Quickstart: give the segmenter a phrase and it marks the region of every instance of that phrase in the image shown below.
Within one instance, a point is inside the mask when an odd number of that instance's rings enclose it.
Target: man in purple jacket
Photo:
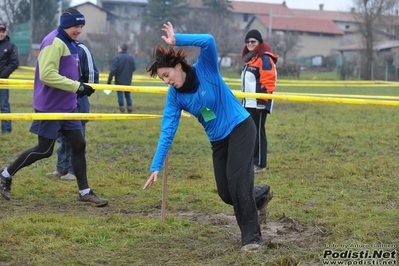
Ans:
[[[35,73],[33,97],[33,106],[36,113],[72,113],[77,112],[77,97],[90,96],[94,91],[92,87],[78,81],[79,75],[78,52],[75,42],[80,34],[85,23],[85,16],[73,8],[69,8],[61,15],[59,27],[47,35],[43,40],[40,47]],[[60,131],[71,145],[72,155],[72,166],[76,175],[79,192],[78,202],[99,207],[107,205],[108,200],[100,198],[89,187],[87,178],[85,149],[86,143],[82,133],[82,125],[80,120],[36,120],[31,124],[30,132],[38,135],[38,145],[28,149],[6,168],[0,170],[0,193],[3,198],[10,201],[10,194],[12,178],[19,170],[39,160],[50,157],[53,152],[55,142]]]

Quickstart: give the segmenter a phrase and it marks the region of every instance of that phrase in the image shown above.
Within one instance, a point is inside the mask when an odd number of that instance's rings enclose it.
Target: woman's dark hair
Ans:
[[[175,51],[173,45],[167,49],[164,45],[158,45],[153,52],[153,58],[147,66],[146,70],[153,78],[157,77],[157,70],[160,68],[169,67],[173,68],[180,63],[184,72],[187,72],[192,69],[192,66],[188,63],[186,59],[188,55],[182,47],[177,51]]]

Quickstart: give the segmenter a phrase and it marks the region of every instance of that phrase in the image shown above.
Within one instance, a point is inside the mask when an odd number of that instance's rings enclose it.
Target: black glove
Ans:
[[[257,99],[257,106],[256,108],[261,110],[265,110],[266,108],[266,106],[267,102],[265,100],[261,99]]]
[[[78,98],[80,98],[86,95],[89,96],[96,91],[90,86],[86,84],[82,83],[81,83],[77,91],[76,92],[77,96],[78,94]]]
[[[266,101],[261,99],[257,99],[257,105],[256,109],[257,113],[260,113],[266,110]]]

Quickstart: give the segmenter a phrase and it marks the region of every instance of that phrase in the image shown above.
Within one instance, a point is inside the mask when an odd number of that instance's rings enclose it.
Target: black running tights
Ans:
[[[86,143],[81,130],[73,130],[69,131],[62,131],[62,133],[71,146],[71,163],[75,174],[77,179],[79,190],[81,190],[89,188],[88,183],[86,169],[86,162],[85,151]],[[38,136],[38,145],[34,147],[30,148],[26,150],[13,162],[7,168],[9,174],[13,176],[21,169],[32,164],[37,161],[51,156],[53,152],[54,146],[56,140]]]

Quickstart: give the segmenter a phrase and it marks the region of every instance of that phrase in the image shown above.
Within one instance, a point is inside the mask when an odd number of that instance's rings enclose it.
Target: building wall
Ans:
[[[109,1],[103,1],[102,4],[103,8],[117,15],[118,17],[113,28],[119,35],[123,36],[123,41],[131,43],[137,43],[136,37],[140,34],[141,30],[141,23],[143,16],[143,12],[145,8],[146,4],[140,2],[136,3],[132,1],[133,2],[120,2],[116,3]]]
[[[268,35],[269,30],[257,19],[256,19],[251,23],[250,27],[251,28],[246,30],[255,29],[257,29],[261,34],[263,39],[267,41],[269,33]]]
[[[301,50],[298,54],[305,57],[319,55],[324,56],[328,56],[332,54],[338,54],[331,49],[337,49],[340,45],[341,37],[337,36],[338,37],[313,36],[307,35],[305,34],[300,36],[300,41],[299,45],[301,46]]]
[[[306,33],[299,33],[300,41],[298,44],[299,48],[296,56],[306,57],[313,56],[318,56],[320,55],[325,57],[331,55],[331,53],[336,53],[331,49],[335,49],[339,47],[342,41],[342,36],[337,35],[333,36],[314,35],[310,35]],[[256,29],[262,34],[263,39],[267,39],[269,31],[257,18],[252,23],[250,29]]]
[[[335,23],[341,30],[346,31],[352,31],[357,29],[357,25],[355,23],[351,22],[345,22],[339,21],[335,21]]]
[[[342,36],[340,44],[341,46],[345,46],[354,44],[361,43],[361,35],[357,32],[350,32],[348,33],[347,33],[343,36]]]
[[[252,14],[245,14],[247,15],[240,13],[233,13],[231,16],[233,22],[231,22],[235,25],[237,25],[238,29],[243,30],[245,30],[248,24],[255,16]]]
[[[84,40],[88,39],[87,34],[90,33],[103,33],[107,32],[107,12],[103,11],[95,6],[91,5],[87,4],[89,5],[82,5],[77,8],[79,12],[80,12],[85,16],[86,22],[86,23],[80,36],[80,39]]]
[[[77,9],[86,15],[87,23],[81,36],[84,40],[88,33],[104,33],[112,31],[118,33],[121,37],[120,41],[126,42],[134,47],[137,52],[141,50],[138,46],[137,36],[141,33],[141,23],[146,4],[142,1],[124,1],[98,0],[97,3],[103,8],[110,12],[114,13],[117,17],[112,26],[107,25],[107,12],[101,10],[91,5],[82,5]],[[300,33],[300,48],[296,56],[310,57],[313,56],[328,56],[336,53],[334,50],[342,46],[359,43],[361,39],[360,33],[356,30],[356,25],[354,22],[336,21],[338,27],[346,32],[344,35],[327,36],[319,35],[311,35],[304,33]],[[268,39],[269,29],[256,18],[254,20],[254,14],[234,13],[231,15],[232,21],[232,25],[236,26],[240,31],[245,32],[248,30],[248,24],[251,23],[250,28],[255,28],[260,31],[264,39]],[[195,9],[189,11],[195,13]]]
[[[121,33],[130,31],[135,33],[136,34],[140,33],[142,15],[141,17],[141,9],[140,7],[127,4],[118,4],[120,5],[115,5],[113,12],[118,15],[118,29]]]

